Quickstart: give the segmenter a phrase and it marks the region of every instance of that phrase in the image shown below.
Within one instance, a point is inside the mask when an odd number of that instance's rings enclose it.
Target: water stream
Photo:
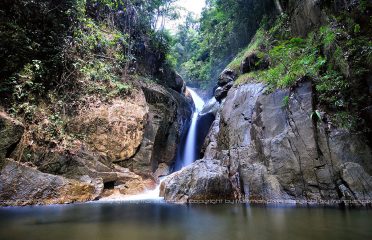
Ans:
[[[184,167],[189,165],[194,162],[197,158],[197,154],[196,150],[197,148],[196,144],[197,132],[197,122],[199,113],[201,112],[204,105],[204,101],[198,96],[196,92],[189,88],[187,89],[190,93],[194,102],[195,108],[192,118],[190,127],[187,135],[185,147],[183,152],[182,161],[182,166]]]

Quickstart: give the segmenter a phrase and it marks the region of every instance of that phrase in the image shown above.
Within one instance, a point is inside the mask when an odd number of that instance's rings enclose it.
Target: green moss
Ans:
[[[283,107],[288,107],[289,105],[289,96],[285,96],[282,101],[283,103]]]
[[[358,117],[351,115],[350,112],[344,111],[341,111],[337,112],[331,116],[332,122],[339,127],[350,130],[350,129],[354,129],[357,127],[358,123]]]
[[[336,40],[336,36],[337,36],[335,31],[328,25],[326,26],[322,26],[319,31],[321,35],[322,43],[326,48],[329,48]]]
[[[254,72],[250,72],[252,73],[248,73],[240,75],[235,81],[236,86],[237,85],[240,85],[250,82],[254,81],[257,77],[256,73]]]
[[[271,60],[271,67],[267,70],[253,72],[240,76],[237,81],[237,84],[242,84],[250,79],[254,79],[262,82],[266,82],[275,88],[284,88],[292,86],[297,80],[305,76],[316,77],[319,75],[320,68],[325,64],[325,59],[321,57],[316,46],[312,45],[309,39],[293,38],[292,39],[278,42],[268,53]]]

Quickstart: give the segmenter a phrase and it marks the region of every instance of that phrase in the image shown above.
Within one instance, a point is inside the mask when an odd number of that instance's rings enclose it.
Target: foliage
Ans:
[[[133,76],[142,75],[152,79],[161,76],[161,72],[167,65],[166,59],[171,39],[169,34],[164,28],[164,19],[177,17],[176,10],[170,4],[175,0],[67,0],[63,1],[49,0],[5,0],[0,2],[0,57],[7,60],[0,63],[0,105],[15,117],[22,119],[28,128],[36,132],[42,141],[60,143],[77,137],[65,130],[68,119],[80,109],[85,108],[93,101],[108,102],[116,98],[126,98],[134,90]]]
[[[289,96],[285,96],[282,101],[283,103],[283,107],[288,107],[289,105],[289,100],[290,100]]]
[[[241,1],[229,0],[225,1],[217,0],[209,0],[206,7],[203,11],[198,25],[196,20],[191,14],[187,17],[185,23],[179,27],[172,50],[173,54],[177,60],[176,64],[176,68],[185,79],[190,83],[206,87],[214,84],[218,75],[232,58],[237,53],[248,44],[258,27],[264,15],[272,13],[274,9],[273,5],[270,0],[259,1],[245,0]]]
[[[283,88],[292,86],[297,80],[306,77],[318,78],[320,70],[325,63],[325,59],[319,54],[319,49],[314,44],[314,37],[310,36],[308,39],[296,38],[292,38],[288,40],[276,41],[268,52],[271,62],[271,67],[267,70],[251,72],[247,74],[243,77],[239,77],[235,84],[241,84],[250,79],[254,79],[257,81],[266,82],[275,88]],[[258,41],[253,41],[248,48],[248,52],[254,50],[258,49]],[[255,39],[263,39],[258,37]],[[261,32],[259,35],[263,35]],[[241,58],[236,58],[240,60]],[[230,65],[234,63],[233,61]]]

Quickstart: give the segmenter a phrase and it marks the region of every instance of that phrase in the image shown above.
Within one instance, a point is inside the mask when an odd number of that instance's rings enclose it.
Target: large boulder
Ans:
[[[237,77],[237,75],[233,70],[229,69],[225,69],[220,75],[218,79],[218,86],[222,87],[229,83],[234,81]]]
[[[40,172],[50,174],[56,175],[86,183],[94,186],[96,196],[105,195],[107,190],[112,189],[125,189],[126,194],[135,194],[145,191],[151,183],[147,183],[142,177],[132,172],[128,169],[120,167],[113,163],[103,155],[88,150],[83,147],[79,147],[67,149],[55,149],[44,146],[39,146],[35,145],[27,146],[22,145],[15,152],[14,157],[20,156],[23,153],[24,157],[20,159],[25,163],[35,166]]]
[[[167,201],[179,203],[184,203],[203,200],[220,200],[233,199],[234,197],[233,187],[229,179],[229,172],[227,167],[223,166],[219,160],[199,160],[193,164],[167,177],[162,183],[160,189],[160,195]]]
[[[81,110],[81,112],[68,123],[68,131],[72,133],[85,136],[86,142],[90,148],[108,157],[113,162],[120,161],[131,158],[136,152],[142,141],[145,127],[147,123],[148,108],[144,94],[140,91],[136,91],[131,97],[123,100],[117,99],[110,103],[104,103],[99,101],[93,102],[89,108]]]
[[[186,84],[182,77],[176,72],[173,70],[169,68],[165,68],[162,73],[161,75],[161,79],[160,83],[165,87],[170,88],[179,93],[183,93],[186,87]]]
[[[24,127],[21,123],[14,119],[13,119],[3,112],[0,112],[0,162],[0,166],[1,168],[1,163],[4,158],[8,155],[12,154],[11,153],[15,148],[17,144],[20,140],[24,132]]]
[[[10,159],[6,159],[0,174],[0,205],[18,205],[41,204],[59,204],[85,201],[92,200],[97,196],[93,185],[72,180],[59,176],[43,173],[33,168],[21,164]]]
[[[149,109],[147,119],[147,123],[144,130],[144,135],[140,147],[136,153],[132,158],[118,162],[122,166],[127,168],[139,175],[150,178],[156,178],[160,170],[154,175],[158,168],[164,169],[163,163],[169,167],[175,163],[178,144],[180,143],[182,134],[186,129],[191,118],[192,110],[192,106],[186,97],[171,89],[165,88],[153,83],[144,83],[142,87]]]
[[[227,95],[229,90],[233,87],[234,83],[232,82],[230,82],[225,85],[221,87],[218,87],[215,91],[214,96],[216,100],[220,102],[225,98],[226,98]]]

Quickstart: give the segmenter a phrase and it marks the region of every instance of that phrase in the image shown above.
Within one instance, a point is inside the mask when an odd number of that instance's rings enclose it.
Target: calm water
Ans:
[[[98,239],[102,240],[119,239],[173,240],[194,239],[212,240],[243,239],[261,240],[266,239],[300,240],[305,239],[318,240],[325,239],[329,240],[358,239],[368,240],[372,239],[372,212],[365,210],[312,209],[300,208],[270,208],[248,207],[241,205],[194,205],[188,206],[170,205],[162,203],[148,203],[140,204],[115,202],[117,203],[93,203],[57,206],[44,206],[13,208],[0,208],[0,240],[7,240],[37,240],[80,240],[87,239],[91,240]]]

